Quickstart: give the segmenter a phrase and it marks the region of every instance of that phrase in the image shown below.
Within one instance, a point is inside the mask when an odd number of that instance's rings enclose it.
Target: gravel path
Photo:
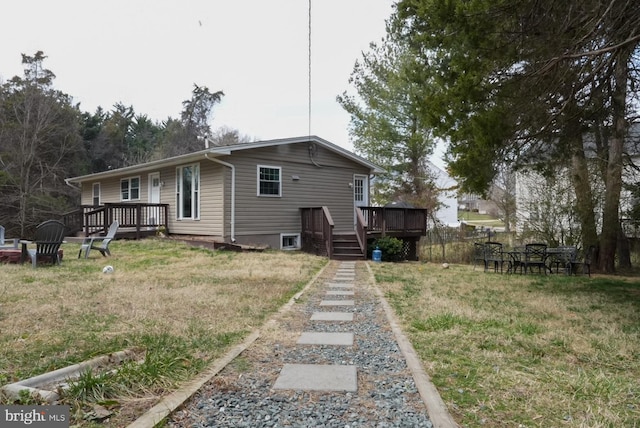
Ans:
[[[336,272],[347,264],[333,261],[291,308],[263,330],[259,339],[209,382],[195,395],[167,419],[167,427],[338,427],[342,428],[365,427],[433,427],[402,353],[396,342],[382,307],[371,286],[370,274],[364,263],[356,263],[355,296],[327,296],[328,284],[335,283]],[[357,393],[271,389],[284,364],[328,364],[355,365],[357,369]],[[354,346],[300,345],[295,343],[302,332],[354,332]],[[310,321],[311,314],[321,311],[354,312],[354,320],[350,322]],[[334,308],[320,307],[319,302],[328,298],[334,300],[355,300],[355,306]]]

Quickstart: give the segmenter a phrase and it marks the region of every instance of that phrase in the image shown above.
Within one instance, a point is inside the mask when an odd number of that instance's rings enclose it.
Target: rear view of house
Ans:
[[[335,236],[352,236],[356,241],[356,230],[360,231],[357,241],[358,251],[353,257],[363,258],[366,253],[366,242],[372,232],[379,235],[387,232],[410,236],[413,240],[424,233],[426,225],[426,210],[387,210],[392,214],[388,220],[385,212],[369,207],[370,179],[382,169],[351,152],[315,136],[306,136],[225,146],[213,146],[200,151],[153,162],[66,179],[68,184],[80,186],[82,207],[77,221],[87,235],[106,228],[114,219],[120,222],[121,230],[134,229],[137,236],[146,231],[154,233],[162,227],[171,234],[201,236],[220,242],[262,246],[278,249],[301,249],[307,236],[307,249],[332,257]]]
[[[380,171],[378,167],[356,155],[318,137],[311,136],[214,147],[197,152],[158,161],[68,179],[67,182],[81,186],[85,214],[98,207],[113,204],[146,204],[144,226],[163,225],[173,234],[207,236],[225,242],[245,244],[267,245],[273,248],[299,247],[301,227],[300,208],[322,206],[329,207],[337,231],[354,229],[354,206],[368,206],[370,176]],[[166,215],[163,206],[167,207]]]

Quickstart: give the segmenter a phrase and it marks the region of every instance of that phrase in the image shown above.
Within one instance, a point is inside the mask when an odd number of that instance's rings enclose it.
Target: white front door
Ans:
[[[148,203],[153,204],[160,204],[160,193],[161,189],[160,174],[159,172],[149,173],[148,180],[149,185],[148,198]],[[157,225],[160,219],[159,217],[160,211],[159,207],[150,207],[149,212],[148,225]]]
[[[369,205],[369,197],[368,180],[368,176],[364,175],[354,175],[353,182],[353,189],[354,207],[365,207]],[[354,224],[356,223],[355,210],[354,211]]]

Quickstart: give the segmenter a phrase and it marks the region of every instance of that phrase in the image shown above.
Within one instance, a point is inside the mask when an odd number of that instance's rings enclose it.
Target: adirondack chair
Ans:
[[[47,260],[54,264],[60,264],[59,250],[64,238],[66,229],[65,225],[61,222],[56,220],[48,220],[37,226],[34,241],[36,248],[26,250],[31,260],[33,269],[37,266],[38,260]]]
[[[105,236],[88,237],[84,239],[78,254],[78,258],[80,258],[84,250],[84,258],[88,258],[91,249],[97,250],[101,253],[103,257],[110,256],[109,243],[114,239],[119,226],[119,221],[114,221],[110,226],[107,235]]]
[[[5,239],[5,229],[4,227],[0,225],[0,249],[18,249],[18,245],[19,239],[16,238],[12,239]]]

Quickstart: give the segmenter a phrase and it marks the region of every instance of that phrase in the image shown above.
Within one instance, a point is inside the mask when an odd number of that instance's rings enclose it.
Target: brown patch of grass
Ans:
[[[640,316],[639,282],[630,278],[596,276],[588,277],[502,275],[478,271],[467,265],[452,265],[446,271],[437,264],[406,263],[399,264],[373,264],[377,281],[399,316],[426,369],[458,423],[468,427],[558,426],[585,427],[637,426],[640,419]]]

